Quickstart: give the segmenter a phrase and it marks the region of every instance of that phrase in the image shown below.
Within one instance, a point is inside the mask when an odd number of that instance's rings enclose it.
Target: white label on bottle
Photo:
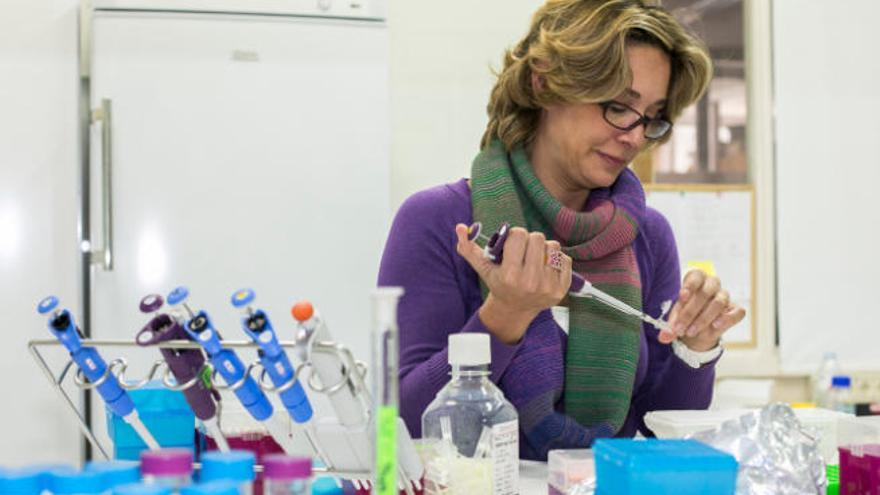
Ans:
[[[492,443],[493,473],[493,495],[515,495],[519,493],[519,444],[518,421],[515,420],[498,424],[492,427]]]

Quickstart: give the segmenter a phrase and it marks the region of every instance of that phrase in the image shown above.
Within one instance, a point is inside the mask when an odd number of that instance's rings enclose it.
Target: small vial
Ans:
[[[191,484],[192,474],[193,453],[190,449],[176,448],[153,451],[144,451],[141,455],[141,471],[144,483],[168,487],[174,493],[178,493],[180,488]]]
[[[227,481],[211,481],[213,482],[201,483],[188,486],[181,489],[180,494],[183,495],[239,495],[239,490],[238,486],[235,482]]]
[[[832,378],[831,387],[829,394],[830,404],[832,409],[844,413],[854,414],[854,406],[851,399],[851,380],[849,376],[843,375],[837,375]]]
[[[266,495],[311,495],[312,459],[305,457],[295,457],[276,454],[264,456],[263,461],[264,489]]]
[[[139,463],[132,461],[93,461],[85,464],[84,471],[95,472],[103,476],[106,489],[109,491],[119,486],[132,484],[140,481],[140,472]]]
[[[171,492],[169,488],[157,485],[152,485],[140,483],[123,485],[113,488],[112,495],[171,495]]]
[[[38,495],[42,492],[44,487],[43,478],[43,473],[37,469],[4,469],[0,470],[0,493],[7,494]]]
[[[253,452],[242,450],[234,450],[227,452],[214,451],[206,453],[201,456],[201,468],[199,476],[199,482],[204,483],[215,481],[229,481],[235,483],[239,488],[241,495],[252,495],[253,491],[255,456]]]
[[[68,470],[57,470],[52,472],[50,484],[48,491],[54,495],[104,495],[110,492],[105,485],[103,476],[99,473],[95,472]]]

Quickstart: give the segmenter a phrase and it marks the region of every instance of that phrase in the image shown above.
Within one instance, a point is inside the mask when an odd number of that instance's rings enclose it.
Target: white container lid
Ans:
[[[467,366],[476,366],[491,364],[491,357],[490,338],[488,334],[480,333],[457,333],[449,336],[448,343],[448,361],[450,365]]]

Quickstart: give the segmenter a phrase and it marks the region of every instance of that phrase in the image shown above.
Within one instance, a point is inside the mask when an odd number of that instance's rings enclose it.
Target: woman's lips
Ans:
[[[604,153],[600,151],[595,152],[608,163],[615,167],[622,167],[627,164],[626,160],[621,159]]]

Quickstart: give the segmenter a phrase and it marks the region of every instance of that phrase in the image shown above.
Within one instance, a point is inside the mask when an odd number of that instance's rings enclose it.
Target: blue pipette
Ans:
[[[249,288],[234,292],[230,300],[233,306],[242,310],[243,314],[241,322],[244,331],[259,347],[258,354],[264,369],[269,376],[279,395],[282,403],[295,422],[302,425],[308,422],[313,416],[313,410],[303,387],[296,377],[295,370],[278,340],[277,335],[266,313],[260,309],[255,310],[249,305],[255,300],[255,292]],[[326,457],[314,437],[314,433],[308,426],[302,429],[314,452],[326,463]]]
[[[141,421],[133,402],[129,395],[120,385],[115,376],[110,376],[107,364],[94,347],[82,346],[81,333],[68,309],[59,309],[59,300],[54,296],[49,296],[40,301],[37,307],[38,314],[49,315],[48,327],[50,331],[62,344],[69,352],[71,357],[88,380],[92,383],[107,405],[114,413],[121,417],[132,427],[151,450],[158,450],[160,446]]]
[[[273,327],[266,313],[260,309],[253,310],[249,305],[255,298],[255,292],[250,289],[243,289],[234,293],[231,298],[231,303],[235,307],[243,310],[243,316],[241,320],[243,330],[260,348],[258,354],[264,369],[267,373],[275,387],[279,387],[279,395],[284,406],[297,423],[303,423],[311,419],[313,412],[307,396],[300,382],[295,379],[295,371],[288,357],[279,343]]]
[[[184,317],[183,328],[190,336],[204,348],[215,371],[220,374],[250,415],[256,420],[262,423],[285,451],[289,451],[290,447],[289,437],[282,426],[273,421],[273,408],[268,398],[253,378],[247,373],[248,369],[234,351],[222,346],[220,335],[214,327],[206,311],[202,310],[195,313],[184,303],[190,294],[185,287],[177,287],[166,297],[166,302],[174,308],[182,308],[187,312]]]

